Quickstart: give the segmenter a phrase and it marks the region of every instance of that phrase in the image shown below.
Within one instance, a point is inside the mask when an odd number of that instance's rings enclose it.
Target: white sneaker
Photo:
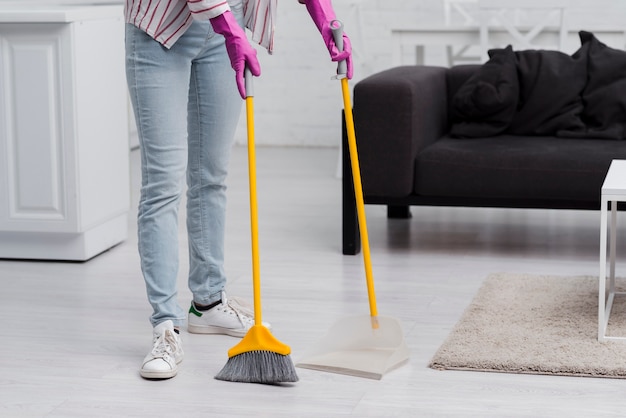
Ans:
[[[188,330],[190,333],[203,334],[223,334],[236,337],[243,337],[254,324],[254,315],[253,308],[247,303],[241,299],[237,298],[227,299],[225,291],[221,293],[221,303],[209,310],[205,311],[198,310],[192,301],[189,311],[188,318]],[[270,324],[262,323],[265,327],[270,328]]]
[[[178,365],[183,359],[184,355],[181,340],[179,336],[174,330],[173,322],[170,319],[157,325],[153,330],[153,346],[151,352],[144,358],[140,372],[142,377],[150,379],[164,379],[174,377],[177,373],[178,369]]]

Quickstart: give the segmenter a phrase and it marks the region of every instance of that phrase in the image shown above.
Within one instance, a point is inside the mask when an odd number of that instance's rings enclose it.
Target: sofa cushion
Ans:
[[[451,131],[454,136],[461,137],[480,137],[497,135],[505,131],[509,126],[516,111],[519,90],[516,70],[515,55],[510,45],[508,48],[489,51],[491,58],[463,84],[452,98],[452,123]]]
[[[582,43],[589,46],[588,53],[588,69],[589,77],[588,82],[583,92],[583,98],[585,105],[583,116],[587,126],[586,136],[592,136],[613,139],[624,139],[626,135],[626,51],[614,49],[600,42],[593,34],[586,32],[580,33]]]
[[[449,118],[450,118],[449,124],[452,124],[451,116],[453,112],[452,106],[453,98],[463,85],[475,74],[481,69],[482,65],[476,64],[465,64],[461,65],[457,65],[447,68],[446,71],[447,98]]]
[[[597,201],[604,178],[612,159],[626,159],[626,149],[621,141],[602,141],[601,146],[597,139],[575,139],[552,137],[532,137],[504,135],[496,137],[465,139],[444,137],[421,152],[416,159],[414,193],[424,196],[518,199],[535,199],[589,201]]]
[[[518,108],[506,133],[520,135],[557,135],[560,130],[574,131],[581,130],[584,126],[581,116],[583,109],[582,93],[587,81],[587,46],[583,45],[578,51],[571,56],[560,51],[534,50],[516,51],[518,80],[519,80],[519,99]]]

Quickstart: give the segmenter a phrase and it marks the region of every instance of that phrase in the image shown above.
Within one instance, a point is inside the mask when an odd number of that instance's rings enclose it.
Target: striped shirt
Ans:
[[[252,40],[267,49],[270,54],[274,51],[274,37],[277,6],[277,0],[244,0],[244,16],[245,26],[252,32]]]
[[[201,20],[208,20],[222,14],[231,9],[227,0],[125,0],[125,21],[139,28],[169,49],[185,32],[189,27],[194,19]],[[252,32],[252,40],[264,47],[271,53],[273,49],[274,28],[276,19],[277,0],[243,0],[245,25]]]

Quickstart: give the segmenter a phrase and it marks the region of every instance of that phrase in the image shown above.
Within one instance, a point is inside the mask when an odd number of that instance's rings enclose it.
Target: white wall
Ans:
[[[295,0],[279,0],[278,20],[274,54],[270,56],[263,50],[258,50],[263,73],[255,82],[256,142],[260,144],[307,146],[337,146],[340,139],[340,113],[342,102],[339,82],[330,80],[336,67],[329,59],[318,32],[308,16],[304,7]],[[422,24],[443,23],[443,0],[333,0],[335,9],[353,43],[355,74],[352,84],[373,73],[391,67],[390,28]],[[570,25],[583,28],[587,25],[626,26],[626,0],[571,0]],[[121,3],[124,0],[37,0],[48,3],[92,3],[96,2]],[[237,133],[237,141],[245,144],[245,121],[242,116]]]
[[[255,102],[256,108],[257,142],[267,144],[337,146],[340,139],[340,111],[342,107],[339,82],[329,80],[336,68],[329,60],[320,37],[305,10],[296,0],[279,0],[279,17],[274,56],[269,56],[263,51],[259,51],[263,72],[261,79],[257,82]],[[443,23],[443,0],[334,0],[335,9],[353,43],[355,70],[353,83],[373,73],[391,67],[390,28],[395,27],[405,27],[417,24]],[[626,26],[626,0],[571,0],[570,26],[583,28],[587,25]],[[241,122],[237,140],[244,141],[244,126]]]

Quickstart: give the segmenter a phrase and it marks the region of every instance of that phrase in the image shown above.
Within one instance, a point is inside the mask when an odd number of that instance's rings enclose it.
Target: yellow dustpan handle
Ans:
[[[338,68],[338,78],[341,78],[341,83],[348,140],[349,150],[355,194],[357,213],[361,240],[370,310],[370,314],[373,318],[378,316],[374,286],[374,282],[372,270],[364,204],[357,148],[356,139],[349,88],[348,79],[345,75],[346,69],[345,62],[340,62]],[[343,49],[343,25],[339,20],[335,20],[330,23],[336,46],[341,52]]]
[[[355,133],[349,89],[348,79],[344,77],[341,81],[347,132],[350,157],[355,194],[357,213],[362,244],[362,248],[366,278],[371,317],[378,317],[376,302],[376,298],[374,288],[374,282],[371,264],[370,252],[362,188]]]
[[[246,67],[245,71],[246,107],[247,141],[248,149],[248,160],[249,182],[251,235],[252,253],[253,296],[255,325],[262,325],[261,310],[260,283],[260,267],[259,254],[258,231],[258,210],[256,190],[256,169],[254,121],[254,110],[252,74]]]

